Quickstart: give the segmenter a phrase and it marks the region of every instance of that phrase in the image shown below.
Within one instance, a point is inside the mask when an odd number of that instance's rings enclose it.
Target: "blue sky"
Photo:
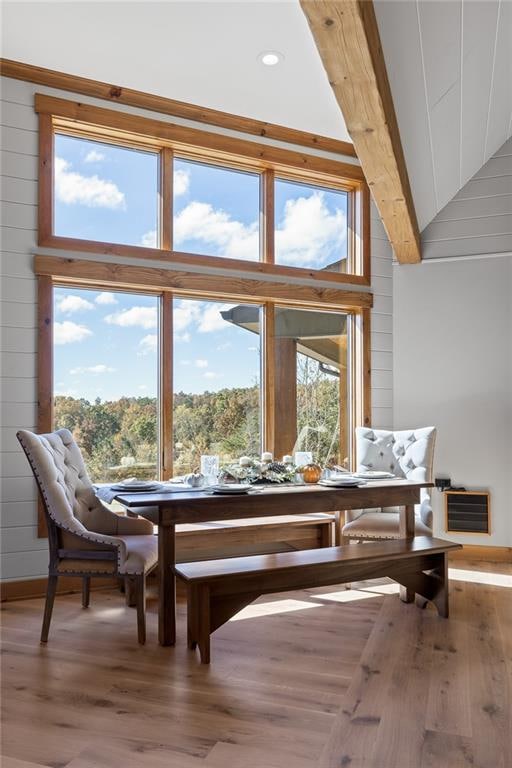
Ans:
[[[146,295],[95,291],[58,287],[54,294],[55,321],[54,326],[54,393],[89,399],[115,400],[122,396],[156,396],[158,384],[157,355],[158,321],[158,299]],[[257,335],[229,324],[221,318],[220,311],[230,308],[230,304],[176,298],[175,305],[174,390],[190,393],[219,390],[223,388],[253,386],[259,379],[259,339]]]
[[[156,396],[158,380],[157,367],[158,302],[156,298],[142,295],[58,288],[55,292],[55,392],[76,397],[114,399],[123,396]],[[55,139],[55,232],[59,235],[137,245],[156,246],[158,155],[60,135]],[[259,259],[259,207],[260,185],[258,175],[177,159],[174,168],[174,246],[176,250],[251,260]],[[219,311],[233,305],[175,299],[175,391],[193,392],[214,391],[229,386],[252,386],[259,378],[259,341],[257,335],[222,322]],[[276,261],[283,264],[319,268],[343,258],[346,252],[346,194],[277,179],[276,184]]]

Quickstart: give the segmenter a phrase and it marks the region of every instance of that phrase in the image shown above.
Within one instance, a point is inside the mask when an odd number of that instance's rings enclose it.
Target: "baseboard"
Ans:
[[[464,544],[462,549],[449,553],[450,560],[464,561],[468,560],[490,562],[505,562],[512,563],[512,548],[508,547],[504,547],[477,545],[468,545]]]
[[[47,577],[42,578],[18,580],[14,581],[5,581],[0,584],[0,592],[1,602],[31,598],[42,597],[46,595]],[[61,576],[58,581],[57,590],[57,594],[65,594],[81,592],[82,588],[82,578],[78,577]],[[100,577],[91,579],[91,589],[103,589],[107,587],[112,588],[116,583],[113,578],[107,578]]]

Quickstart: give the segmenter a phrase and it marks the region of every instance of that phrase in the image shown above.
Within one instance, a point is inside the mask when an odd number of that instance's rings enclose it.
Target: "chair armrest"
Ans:
[[[117,526],[116,535],[152,535],[154,531],[154,527],[152,522],[142,517],[132,517],[117,515]]]

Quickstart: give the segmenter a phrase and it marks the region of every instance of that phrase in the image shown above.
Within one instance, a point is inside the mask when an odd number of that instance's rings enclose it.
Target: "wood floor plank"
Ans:
[[[418,764],[419,768],[473,768],[477,765],[473,753],[473,743],[471,739],[452,734],[439,731],[431,731],[427,730],[425,734],[421,758],[421,762]]]
[[[468,667],[468,637],[467,626],[464,621],[458,618],[458,606],[461,600],[466,600],[465,587],[464,583],[459,583],[463,593],[452,590],[452,615],[450,621],[438,620],[434,631],[433,660],[428,691],[428,701],[426,719],[426,729],[432,731],[440,731],[465,737],[473,737],[470,700],[470,671]]]
[[[392,628],[400,626],[400,616],[410,609],[415,610],[415,606],[406,606],[394,597],[384,598],[382,607],[362,654],[361,659],[351,685],[348,690],[341,710],[334,723],[321,755],[319,764],[320,768],[337,768],[346,764],[353,768],[362,768],[372,764],[373,746],[381,719],[389,703],[387,692],[391,682],[392,668],[392,659],[403,654],[406,643],[405,635],[401,632],[395,632]]]
[[[204,768],[252,768],[283,768],[288,765],[298,768],[315,768],[316,761],[298,759],[290,753],[284,750],[270,750],[263,747],[243,747],[219,741],[213,748],[204,761]]]

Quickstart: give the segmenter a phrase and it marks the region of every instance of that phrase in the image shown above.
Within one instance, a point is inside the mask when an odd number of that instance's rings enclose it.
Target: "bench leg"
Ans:
[[[439,580],[439,590],[432,600],[436,606],[438,613],[441,617],[448,618],[449,616],[449,595],[448,572],[448,556],[446,552],[442,556],[442,565],[434,570],[433,573]]]
[[[198,602],[197,587],[189,584],[187,592],[187,644],[189,649],[194,650],[197,646],[198,629],[197,624]]]
[[[210,633],[211,629],[210,622],[210,591],[209,586],[205,584],[201,584],[198,588],[198,593],[196,617],[198,631],[197,636],[197,642],[199,646],[200,656],[202,664],[210,664]]]
[[[407,587],[400,585],[400,589],[399,594],[400,600],[405,603],[413,603],[415,600],[415,592]]]

